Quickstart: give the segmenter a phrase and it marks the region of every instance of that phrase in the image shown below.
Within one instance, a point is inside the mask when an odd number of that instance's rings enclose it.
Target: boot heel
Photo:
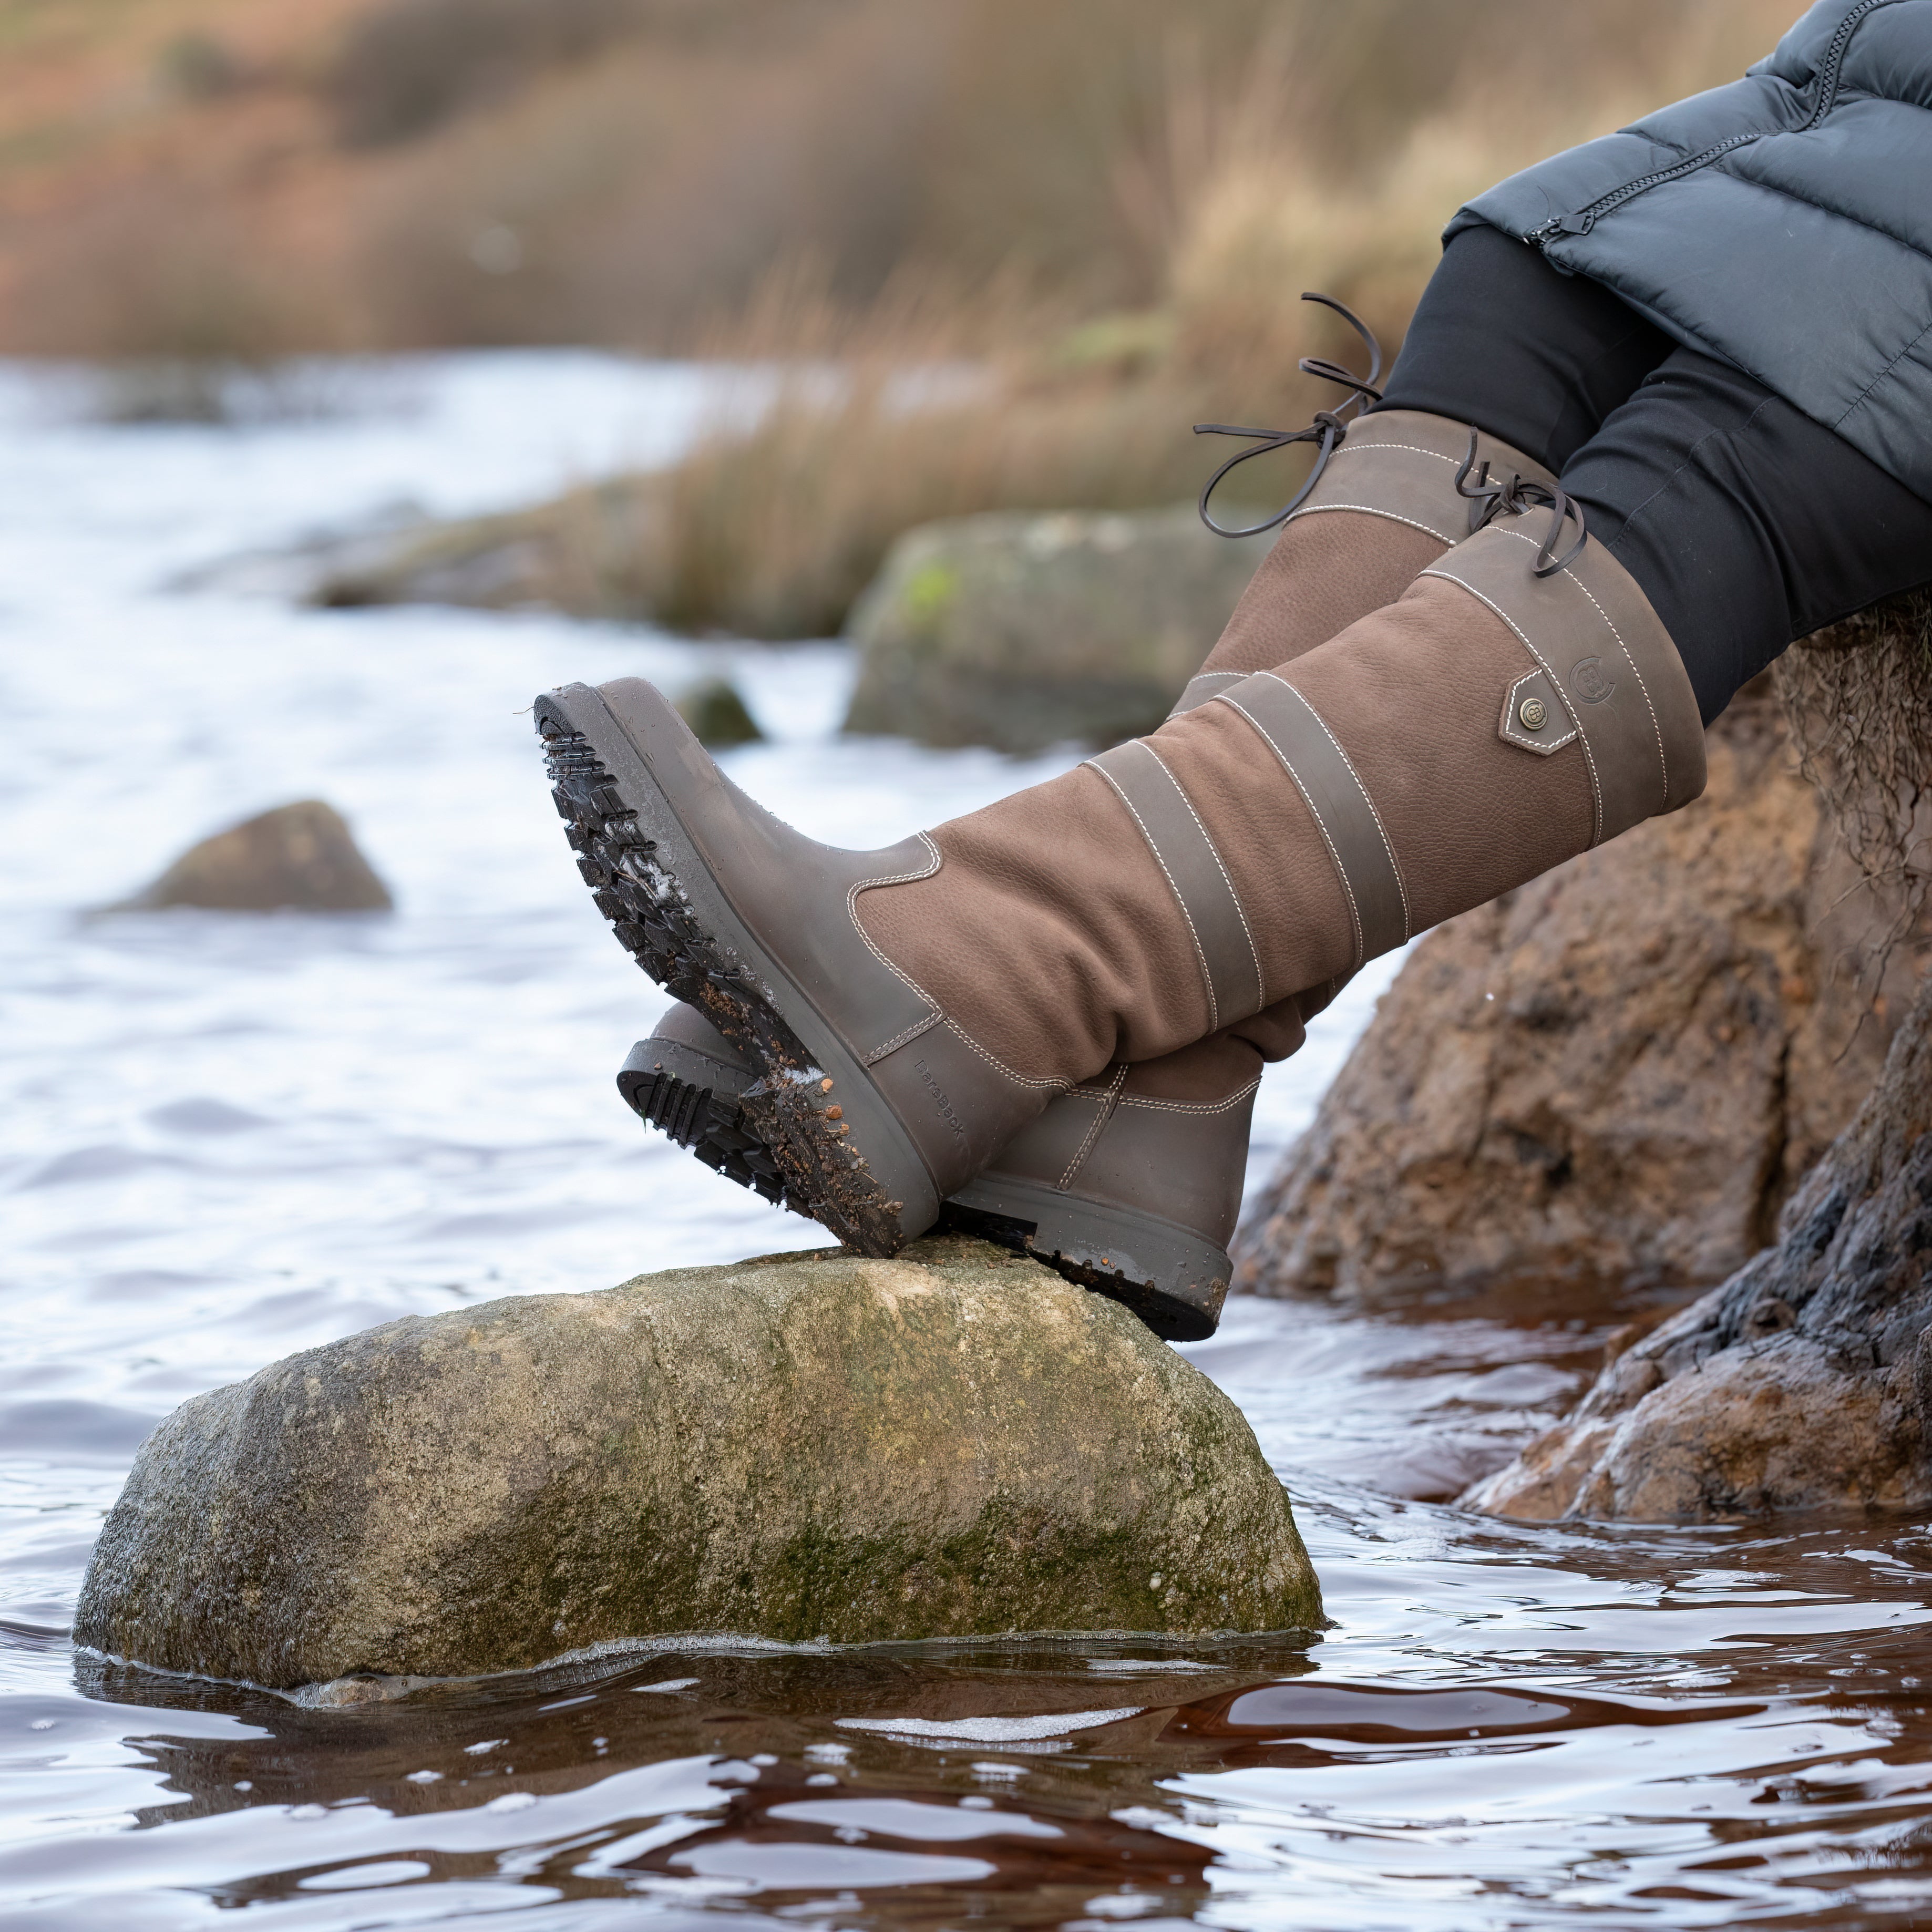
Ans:
[[[1070,1197],[1049,1187],[1004,1177],[974,1182],[948,1198],[941,1223],[1030,1255],[1080,1286],[1120,1301],[1162,1338],[1172,1341],[1202,1340],[1214,1334],[1232,1275],[1232,1264],[1227,1253],[1177,1223],[1120,1206]]]

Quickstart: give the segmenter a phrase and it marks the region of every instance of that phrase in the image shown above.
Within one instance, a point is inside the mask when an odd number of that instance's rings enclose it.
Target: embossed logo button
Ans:
[[[1532,696],[1524,698],[1519,707],[1518,716],[1522,727],[1531,731],[1540,730],[1546,722],[1547,712],[1546,706],[1540,698]]]
[[[1606,700],[1614,692],[1616,681],[1598,656],[1589,656],[1580,660],[1572,668],[1569,680],[1570,688],[1583,703],[1593,705]]]

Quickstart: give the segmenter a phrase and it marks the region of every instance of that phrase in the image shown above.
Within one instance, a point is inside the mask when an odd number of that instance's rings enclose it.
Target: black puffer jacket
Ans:
[[[1681,342],[1728,359],[1846,440],[1918,495],[1932,500],[1932,0],[1820,0],[1746,78],[1665,108],[1622,131],[1566,152],[1500,184],[1460,212],[1448,232],[1482,220],[1541,248],[1556,266],[1600,280]]]

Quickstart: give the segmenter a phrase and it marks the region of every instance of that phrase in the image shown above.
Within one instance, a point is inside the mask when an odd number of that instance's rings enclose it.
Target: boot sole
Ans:
[[[1069,1281],[1124,1304],[1156,1334],[1171,1341],[1202,1340],[1214,1334],[1232,1268],[1226,1252],[1176,1223],[1130,1210],[1070,1198],[1046,1187],[998,1176],[983,1177],[945,1202],[939,1225],[976,1235],[1050,1266]],[[632,1109],[706,1166],[774,1204],[800,1211],[739,1100],[742,1073],[695,1048],[672,1041],[638,1042],[616,1078],[620,1094]]]
[[[618,1088],[626,1104],[648,1124],[659,1130],[704,1165],[772,1204],[801,1214],[770,1152],[746,1119],[737,1096],[742,1084],[736,1071],[675,1042],[638,1042],[617,1076]]]
[[[916,1148],[856,1060],[737,916],[697,851],[675,808],[653,776],[646,753],[590,687],[578,686],[543,694],[533,706],[558,806],[578,854],[579,869],[621,943],[657,983],[694,1006],[763,1072],[740,1100],[744,1118],[783,1178],[789,1202],[864,1255],[887,1258],[937,1220],[940,1196]],[[666,732],[685,730],[667,703]]]
[[[1045,1184],[999,1175],[983,1175],[948,1198],[942,1211],[942,1225],[988,1238],[1049,1264],[1070,1280],[1123,1303],[1159,1336],[1174,1342],[1205,1340],[1214,1333],[1232,1275],[1232,1260],[1224,1251],[1180,1224],[1115,1204],[1072,1198]]]

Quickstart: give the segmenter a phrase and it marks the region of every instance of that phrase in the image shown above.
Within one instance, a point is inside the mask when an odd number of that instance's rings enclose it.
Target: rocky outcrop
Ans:
[[[1191,508],[1136,514],[984,514],[926,525],[901,538],[848,624],[862,658],[846,728],[856,732],[898,734],[940,746],[977,744],[1023,754],[1066,740],[1109,744],[1157,725],[1214,643],[1265,550],[1268,538],[1233,542],[1213,536]]]
[[[1705,797],[1430,934],[1407,962],[1303,1138],[1265,1193],[1238,1250],[1237,1287],[1267,1293],[1323,1291],[1370,1300],[1566,1283],[1571,1295],[1696,1289],[1724,1280],[1771,1238],[1779,1208],[1868,1092],[1910,988],[1911,947],[1895,956],[1888,1010],[1857,972],[1860,946],[1886,917],[1844,858],[1816,794],[1792,770],[1785,726],[1766,680],[1742,694],[1710,736],[1711,783]]]
[[[1784,1214],[1778,1241],[1726,1282],[1616,1357],[1574,1414],[1462,1498],[1468,1505],[1516,1517],[1708,1522],[1791,1508],[1855,1505],[1924,1508],[1932,1500],[1932,976],[1894,1042],[1881,1079],[1853,1123],[1809,1174]]]
[[[295,1357],[184,1405],[146,1443],[95,1549],[76,1622],[77,1642],[164,1668],[292,1688],[364,1672],[435,1678],[518,1669],[596,1646],[688,1632],[844,1642],[1051,1629],[1193,1632],[1309,1626],[1320,1620],[1319,1595],[1284,1492],[1233,1402],[1117,1304],[986,1244],[944,1237],[884,1262],[828,1252],[646,1276],[603,1293],[521,1298],[392,1324]]]
[[[337,912],[391,910],[393,904],[389,892],[357,848],[346,823],[331,806],[319,800],[305,800],[272,809],[206,838],[189,849],[149,886],[112,910],[125,910],[187,907],[254,912],[289,909]]]

